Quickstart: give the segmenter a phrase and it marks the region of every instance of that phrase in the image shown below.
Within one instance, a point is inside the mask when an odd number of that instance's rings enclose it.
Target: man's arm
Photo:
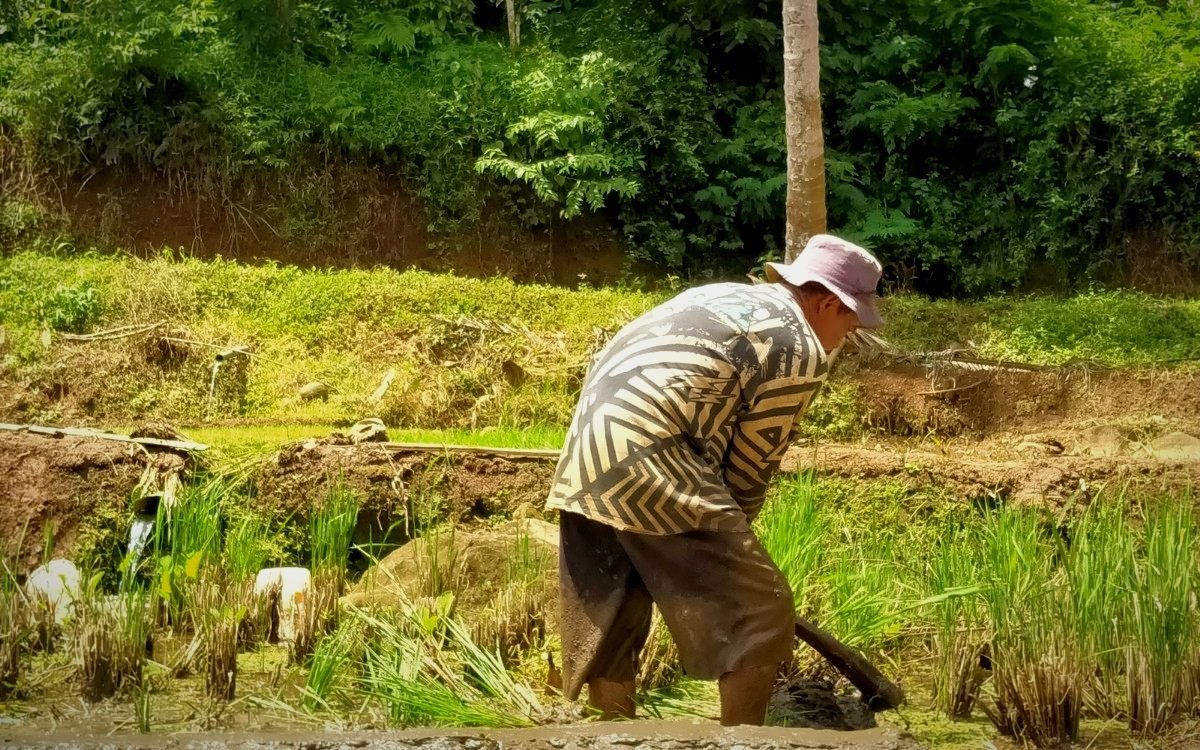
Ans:
[[[819,380],[799,381],[790,378],[761,381],[755,389],[738,418],[730,443],[724,468],[724,480],[732,495],[746,514],[748,521],[752,523],[758,514],[764,502],[767,486],[777,471],[781,460],[790,444],[794,423],[807,407],[822,384]]]

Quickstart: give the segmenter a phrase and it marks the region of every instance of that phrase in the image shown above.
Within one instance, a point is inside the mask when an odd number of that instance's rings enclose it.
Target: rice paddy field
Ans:
[[[51,611],[24,593],[14,563],[7,564],[0,589],[0,711],[30,727],[81,726],[119,734],[244,727],[519,727],[576,722],[587,717],[558,695],[553,527],[549,521],[490,519],[462,529],[434,521],[419,530],[418,539],[363,574],[350,566],[359,499],[337,483],[301,520],[262,517],[248,511],[251,486],[212,475],[188,481],[172,510],[160,506],[151,526],[112,569],[81,570],[82,588],[65,622],[55,626]],[[783,477],[755,528],[793,587],[797,610],[865,654],[907,690],[909,705],[877,717],[932,747],[1003,745],[1119,747],[1177,745],[1194,737],[1200,697],[1200,568],[1193,498],[1186,493],[1152,497],[1111,488],[1086,505],[1057,508],[957,502],[942,490],[792,475]],[[657,621],[640,666],[639,712],[652,717],[712,718],[717,712],[715,689],[679,673],[669,635]],[[277,640],[283,608],[254,590],[257,571],[273,565],[301,565],[312,572],[301,606],[287,609],[289,637]],[[820,681],[845,692],[828,665],[803,646],[780,678],[781,691],[796,681]],[[501,539],[498,557],[486,570],[465,561],[490,538]],[[802,705],[798,716],[774,703],[772,721],[806,725]],[[353,595],[386,587],[390,600]]]

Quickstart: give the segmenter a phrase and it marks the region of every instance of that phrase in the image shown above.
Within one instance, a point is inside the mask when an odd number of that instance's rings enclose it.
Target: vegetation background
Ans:
[[[83,182],[102,174],[158,177],[180,190],[204,193],[249,226],[243,207],[266,195],[274,234],[309,244],[349,228],[335,221],[349,166],[399,181],[419,199],[430,236],[453,237],[492,216],[544,235],[588,216],[617,234],[631,265],[702,278],[742,271],[781,250],[785,191],[780,4],[767,0],[521,1],[521,46],[510,47],[502,7],[488,0],[13,0],[0,5],[0,249],[54,229],[56,219],[39,200],[68,176]],[[821,4],[822,82],[831,228],[870,246],[886,261],[891,283],[939,295],[976,294],[1015,288],[1069,289],[1096,283],[1133,283],[1177,291],[1189,288],[1200,254],[1200,7],[1181,1],[1010,0],[827,1]]]

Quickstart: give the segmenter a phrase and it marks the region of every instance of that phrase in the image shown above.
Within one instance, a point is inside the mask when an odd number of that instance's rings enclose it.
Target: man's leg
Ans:
[[[572,513],[563,513],[560,517],[560,623],[563,663],[563,693],[569,700],[577,699],[583,686],[588,685],[589,706],[598,711],[603,719],[632,718],[634,714],[634,681],[638,656],[649,634],[652,606],[650,596],[616,537],[612,528]]]
[[[617,535],[658,608],[678,648],[685,672],[692,678],[719,680],[723,725],[763,724],[779,665],[790,657],[795,643],[793,598],[787,581],[751,532],[695,532],[657,537],[621,533]]]
[[[719,679],[719,688],[721,704],[721,723],[725,726],[732,726],[744,724],[761,725],[765,722],[766,712],[773,689],[777,669],[773,667],[745,667],[722,675]]]

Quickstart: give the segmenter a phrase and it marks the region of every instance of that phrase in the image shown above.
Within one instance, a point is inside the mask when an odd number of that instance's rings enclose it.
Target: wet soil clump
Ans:
[[[52,523],[54,556],[69,556],[84,552],[93,531],[99,537],[102,524],[116,526],[126,523],[131,495],[147,472],[160,476],[179,475],[189,469],[187,454],[131,443],[76,436],[53,436],[21,431],[0,431],[0,530],[5,555],[19,562],[21,573],[27,573],[42,561],[44,523]]]

